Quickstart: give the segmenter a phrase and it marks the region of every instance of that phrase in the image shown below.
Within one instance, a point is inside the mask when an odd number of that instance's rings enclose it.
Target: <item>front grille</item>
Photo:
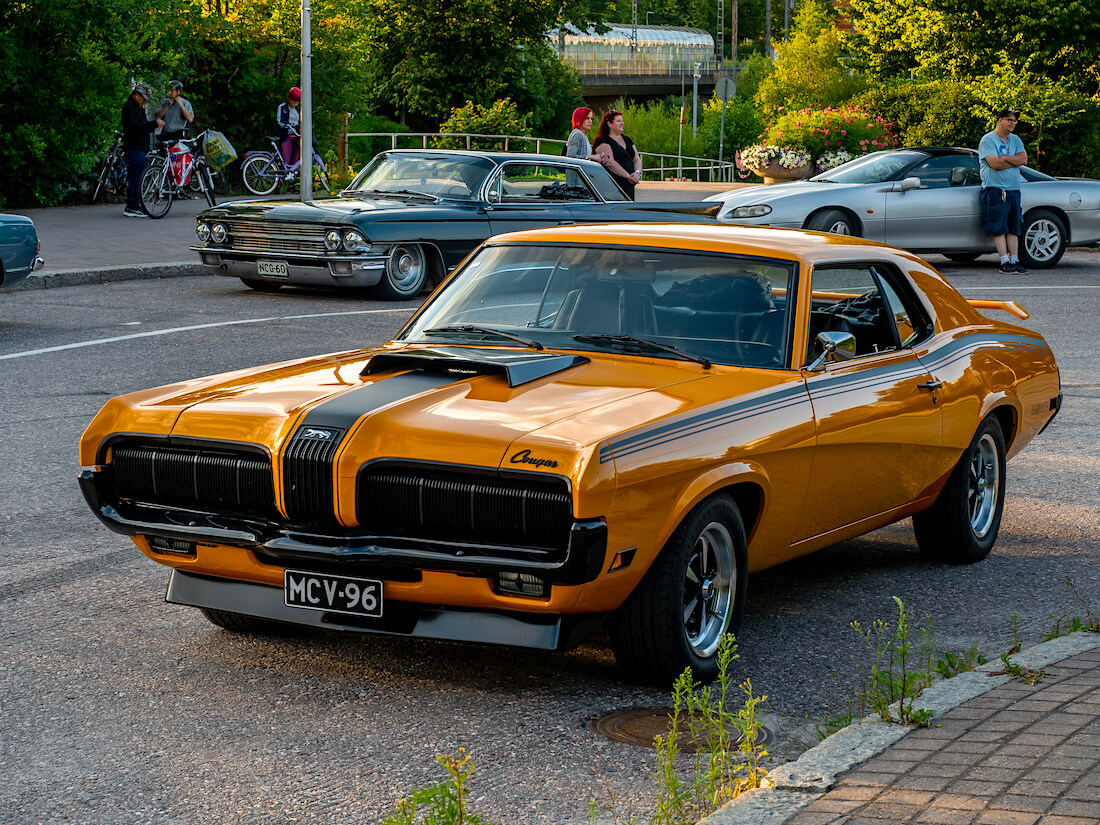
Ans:
[[[301,426],[293,436],[284,453],[283,462],[284,502],[290,521],[294,523],[335,524],[333,477],[333,461],[344,431],[338,428]]]
[[[122,499],[148,504],[180,507],[225,513],[246,513],[271,516],[277,515],[270,457],[257,452],[235,451],[228,449],[186,448],[146,445],[117,445],[112,448],[112,469],[116,495]]]
[[[225,221],[229,234],[232,251],[259,253],[298,252],[307,252],[319,255],[325,253],[324,237],[328,228],[316,224],[281,221],[246,220],[233,219]]]
[[[473,473],[459,469],[413,466],[370,465],[360,472],[357,489],[358,522],[372,533],[434,540],[548,549],[565,552],[573,522],[571,495],[564,479],[518,473],[503,475]]]

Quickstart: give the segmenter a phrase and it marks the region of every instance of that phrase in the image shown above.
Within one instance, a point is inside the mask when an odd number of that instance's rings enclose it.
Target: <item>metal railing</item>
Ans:
[[[604,58],[581,58],[570,56],[565,59],[569,66],[581,75],[594,76],[639,76],[685,77],[690,82],[696,69],[694,62],[684,63],[680,61],[672,62],[641,58],[626,58],[622,59]],[[698,70],[702,75],[712,75],[722,67],[717,60],[706,60],[699,63]]]
[[[540,154],[560,156],[566,141],[561,139],[508,135],[492,135],[472,133],[378,132],[348,132],[344,140],[344,157],[349,158],[350,138],[380,138],[389,140],[391,149],[416,149],[445,148],[433,144],[440,139],[459,139],[467,150],[475,150],[529,153]],[[659,181],[689,178],[696,181],[717,182],[729,182],[735,180],[735,166],[733,162],[693,156],[654,153],[639,150],[643,163],[643,180]]]

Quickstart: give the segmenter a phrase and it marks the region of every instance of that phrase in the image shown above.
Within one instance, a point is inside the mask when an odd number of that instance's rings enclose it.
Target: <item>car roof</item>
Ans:
[[[571,158],[556,154],[473,150],[435,149],[430,148],[422,149],[414,148],[412,149],[396,149],[386,150],[385,154],[402,154],[484,158],[499,164],[509,160],[538,161],[547,161],[570,163],[596,163],[583,159]]]
[[[966,147],[926,146],[908,146],[906,147],[900,147],[897,151],[917,151],[936,156],[959,155],[977,155],[977,150]]]
[[[619,245],[721,252],[791,260],[801,260],[811,263],[830,260],[855,259],[869,255],[880,259],[884,252],[911,258],[910,254],[886,245],[856,237],[801,230],[751,226],[710,224],[654,223],[649,222],[552,227],[502,234],[487,240],[487,245],[510,243],[572,243],[598,246]]]

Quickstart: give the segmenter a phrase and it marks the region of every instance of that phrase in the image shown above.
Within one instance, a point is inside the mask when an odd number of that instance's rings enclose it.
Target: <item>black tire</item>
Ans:
[[[268,195],[275,191],[284,180],[279,171],[280,167],[278,163],[272,156],[264,154],[251,156],[242,165],[241,170],[242,180],[246,188],[252,193],[258,195]]]
[[[1006,477],[1004,437],[998,419],[991,414],[983,421],[931,508],[913,517],[913,526],[919,550],[931,560],[959,565],[977,563],[987,556],[995,543],[1002,517]]]
[[[955,262],[964,263],[972,262],[978,259],[983,253],[975,253],[944,253],[945,257]]]
[[[1037,209],[1030,212],[1025,216],[1019,241],[1019,257],[1026,267],[1033,269],[1043,269],[1052,267],[1060,261],[1067,247],[1068,235],[1064,221],[1051,210]]]
[[[204,617],[213,624],[217,626],[235,633],[246,634],[275,635],[288,633],[295,626],[274,621],[211,608],[199,608]]]
[[[429,265],[427,254],[422,246],[415,244],[400,244],[393,249],[388,260],[381,280],[378,287],[381,297],[386,300],[406,300],[414,298],[423,290],[427,280]]]
[[[272,293],[277,292],[281,289],[282,284],[256,279],[240,278],[241,282],[250,289],[261,292]]]
[[[91,204],[95,204],[98,200],[100,196],[106,192],[108,178],[112,171],[112,156],[108,154],[99,164],[97,168],[96,180],[93,186],[90,201]]]
[[[141,205],[143,209],[150,218],[158,219],[164,217],[171,208],[172,198],[172,186],[169,177],[172,170],[163,157],[157,157],[150,160],[142,176],[139,190]]]
[[[826,209],[811,216],[806,225],[806,229],[850,236],[861,237],[861,229],[857,221],[844,211],[837,209]]]
[[[639,585],[612,617],[609,626],[612,649],[621,668],[634,679],[667,686],[688,666],[696,678],[707,683],[714,680],[719,672],[717,652],[722,635],[738,631],[744,615],[747,592],[747,543],[743,522],[735,502],[721,494],[702,502],[683,520]]]

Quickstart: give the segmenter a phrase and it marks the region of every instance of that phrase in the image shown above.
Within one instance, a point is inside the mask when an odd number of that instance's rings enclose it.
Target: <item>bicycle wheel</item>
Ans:
[[[277,161],[269,155],[254,155],[246,160],[241,169],[242,178],[245,186],[252,193],[258,195],[267,195],[274,191],[283,180],[280,167]]]
[[[91,204],[95,204],[99,198],[105,191],[108,178],[111,172],[111,156],[109,155],[101,160],[97,167],[96,180],[93,186],[90,201]]]
[[[313,172],[314,186],[315,190],[322,188],[327,192],[331,192],[331,182],[327,170],[321,162],[319,157],[314,156]]]
[[[214,184],[211,175],[210,167],[204,161],[197,164],[192,176],[192,180],[198,179],[200,182],[200,188],[209,206],[214,207],[216,203]]]
[[[128,197],[128,168],[121,153],[115,152],[111,158],[110,169],[107,180],[108,191],[116,197],[123,198]]]
[[[145,170],[140,183],[140,198],[143,209],[151,218],[158,219],[167,214],[171,206],[172,198],[172,189],[170,181],[171,169],[164,158],[156,157],[149,162]]]

